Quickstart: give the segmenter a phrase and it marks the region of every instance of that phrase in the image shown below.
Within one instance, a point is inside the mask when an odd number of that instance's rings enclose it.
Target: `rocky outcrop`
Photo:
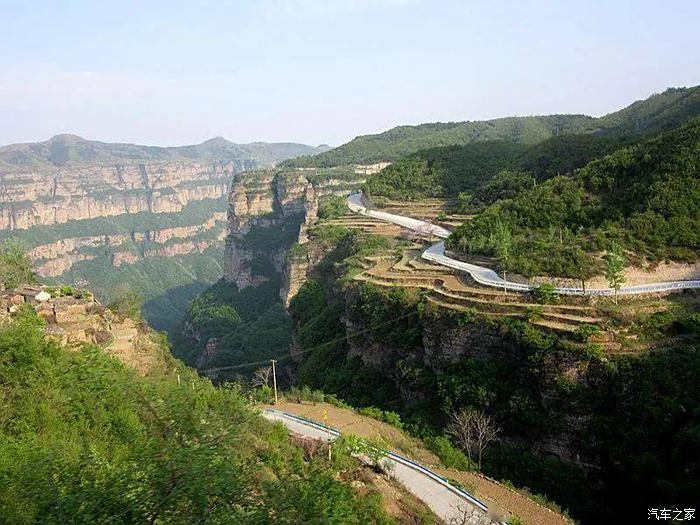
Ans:
[[[105,351],[140,373],[145,374],[172,364],[170,354],[163,348],[152,330],[145,324],[117,314],[101,305],[90,292],[71,288],[51,287],[43,286],[26,286],[16,290],[0,291],[0,321],[12,319],[21,306],[30,305],[46,323],[44,328],[46,335],[60,345],[73,349],[78,349],[86,344],[99,346]]]
[[[144,251],[144,257],[172,257],[185,255],[196,252],[201,253],[209,248],[214,246],[216,242],[203,240],[198,241],[194,241],[174,243],[158,248]],[[221,235],[215,239],[218,241],[221,240],[225,237],[223,230]]]
[[[139,232],[134,230],[129,234],[118,234],[65,238],[49,243],[35,246],[29,253],[35,265],[35,272],[42,277],[57,277],[70,270],[76,262],[92,259],[97,248],[105,248],[110,250],[112,264],[116,269],[125,264],[132,264],[143,258],[154,257],[167,257],[185,255],[196,252],[201,252],[220,243],[226,237],[226,230],[222,226],[226,216],[224,212],[218,212],[202,224]],[[201,235],[209,235],[204,240]]]
[[[39,275],[45,277],[57,277],[70,270],[73,265],[78,262],[93,259],[94,255],[79,253],[73,253],[60,256],[55,258],[34,266],[34,271]]]
[[[333,168],[324,170],[297,169],[293,170],[266,170],[243,173],[235,178],[229,197],[228,227],[229,233],[226,239],[224,278],[243,288],[268,280],[272,276],[255,270],[256,267],[267,265],[274,267],[276,275],[281,273],[282,281],[280,295],[284,303],[288,303],[306,277],[308,266],[315,263],[298,257],[286,258],[286,253],[293,244],[304,245],[308,239],[308,230],[318,219],[319,200],[327,195],[346,194],[360,186],[364,180],[363,176],[348,168]],[[266,243],[256,244],[255,238],[266,237]]]
[[[128,264],[132,264],[136,262],[140,259],[139,255],[134,253],[125,251],[126,252],[117,252],[112,255],[111,260],[112,266],[115,268],[119,268],[123,265]]]
[[[117,246],[131,239],[128,235],[117,234],[115,235],[106,235],[79,237],[75,237],[60,239],[51,243],[43,244],[36,246],[29,251],[29,256],[35,261],[43,259],[55,259],[77,251],[83,248],[92,248],[102,246]]]

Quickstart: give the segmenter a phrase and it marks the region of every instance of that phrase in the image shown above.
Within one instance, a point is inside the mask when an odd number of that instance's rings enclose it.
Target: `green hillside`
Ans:
[[[173,361],[171,371],[142,377],[94,347],[69,352],[44,339],[40,321],[32,311],[25,311],[17,320],[0,326],[0,522],[16,524],[108,523],[121,524],[146,523],[193,523],[248,524],[275,523],[392,523],[381,507],[381,496],[372,490],[359,497],[350,485],[339,480],[358,464],[338,446],[332,462],[320,459],[305,460],[301,449],[291,445],[285,429],[262,420],[250,407],[238,387],[217,387]]]
[[[700,244],[700,119],[695,119],[686,125],[635,145],[627,146],[588,164],[572,177],[555,177],[535,186],[523,186],[514,195],[495,201],[474,220],[466,223],[453,233],[448,242],[449,247],[474,254],[498,255],[498,236],[494,233],[505,228],[512,233],[512,257],[508,264],[512,269],[526,275],[541,274],[576,277],[600,271],[598,264],[588,254],[607,250],[614,241],[630,252],[629,256],[653,261],[666,259],[696,260]]]
[[[322,167],[346,164],[392,161],[419,151],[443,146],[462,145],[485,141],[498,140],[533,145],[555,136],[580,133],[592,133],[618,136],[639,133],[653,133],[676,126],[689,119],[700,115],[700,87],[686,88],[672,88],[643,100],[635,102],[626,108],[599,118],[594,118],[583,115],[563,115],[512,117],[483,121],[421,124],[417,126],[400,126],[379,134],[360,136],[339,147],[317,155],[301,157],[284,162],[287,166]]]
[[[215,357],[207,362],[207,368],[243,365],[251,361],[259,362],[286,354],[292,341],[291,336],[292,322],[279,299],[280,278],[276,276],[262,284],[238,290],[235,284],[221,280],[201,293],[184,310],[184,326],[173,336],[173,354],[191,366],[197,367],[199,358],[205,351],[208,340],[217,340]],[[221,377],[233,377],[237,374],[251,372],[254,367],[243,366]]]
[[[381,196],[399,200],[414,200],[426,197],[456,197],[460,192],[476,189],[500,171],[517,166],[519,158],[525,153],[528,147],[516,143],[500,141],[486,141],[463,146],[449,146],[420,151],[397,161],[378,173],[369,177],[364,188],[369,196]]]
[[[560,133],[572,133],[589,129],[593,119],[583,115],[554,115],[550,116],[520,117],[509,117],[486,121],[439,123],[431,123],[414,126],[400,126],[380,134],[361,136],[339,147],[312,157],[306,156],[284,162],[284,165],[304,167],[326,167],[357,163],[369,163],[388,160],[392,161],[421,150],[443,146],[459,145],[492,140],[510,141],[515,143],[534,144]]]

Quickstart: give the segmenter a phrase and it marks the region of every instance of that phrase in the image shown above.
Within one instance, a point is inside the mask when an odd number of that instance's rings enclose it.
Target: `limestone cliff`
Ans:
[[[229,231],[226,241],[224,279],[237,284],[239,289],[258,284],[272,278],[282,278],[280,295],[284,303],[288,303],[306,277],[305,261],[298,258],[287,258],[287,253],[294,244],[304,245],[308,238],[308,230],[318,219],[319,199],[334,194],[346,194],[360,186],[364,180],[363,176],[350,169],[339,168],[324,170],[267,170],[242,173],[235,178],[229,197],[228,227]]]
[[[247,163],[230,161],[217,163],[184,162],[123,164],[107,166],[102,165],[0,174],[0,229],[18,230],[64,223],[69,221],[143,212],[160,213],[177,213],[190,202],[206,199],[214,199],[226,194],[229,182],[233,174],[247,168]]]
[[[118,289],[133,287],[146,299],[145,314],[153,325],[161,330],[173,326],[191,298],[222,276],[224,240],[227,234],[226,207],[231,180],[240,172],[268,166],[294,155],[314,152],[315,148],[294,144],[233,144],[219,137],[198,145],[169,148],[96,142],[64,134],[42,143],[0,146],[0,241],[11,237],[21,242],[30,253],[36,272],[50,282],[68,282],[81,286],[88,286],[104,300],[110,301]],[[287,185],[279,185],[275,198],[284,217],[293,217],[303,208],[293,176]],[[265,274],[281,271],[284,261],[283,253],[275,253],[269,265],[253,260],[253,265]],[[259,213],[252,201],[250,213]]]

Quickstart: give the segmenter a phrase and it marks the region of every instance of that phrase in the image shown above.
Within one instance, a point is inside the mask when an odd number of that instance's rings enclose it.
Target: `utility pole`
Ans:
[[[328,415],[327,410],[323,409],[323,415],[324,423],[326,427],[328,434],[328,460],[330,461],[332,460],[331,443],[332,438],[331,437],[330,427],[328,425]]]
[[[271,358],[273,376],[274,396],[276,405],[278,402],[277,384],[276,379],[276,370],[275,365],[277,361]]]

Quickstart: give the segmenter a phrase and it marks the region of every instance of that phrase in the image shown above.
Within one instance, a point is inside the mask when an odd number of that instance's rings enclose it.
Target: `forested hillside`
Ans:
[[[485,121],[422,124],[417,126],[400,126],[380,134],[360,136],[339,147],[314,156],[304,156],[285,162],[287,166],[310,167],[325,167],[356,163],[366,163],[382,161],[394,161],[418,151],[444,146],[463,145],[479,142],[497,140],[533,145],[555,136],[582,133],[590,133],[620,136],[642,133],[653,133],[676,126],[690,118],[700,115],[700,87],[687,88],[672,88],[635,103],[624,109],[599,118],[594,118],[583,115],[559,115],[524,117],[510,117]]]
[[[644,501],[687,501],[697,489],[698,442],[696,430],[700,415],[694,408],[700,391],[692,387],[700,370],[700,330],[696,298],[671,296],[668,311],[658,301],[641,300],[628,308],[612,311],[609,305],[598,305],[610,318],[598,322],[619,331],[622,324],[633,326],[635,341],[654,342],[654,351],[609,352],[594,336],[601,328],[588,324],[570,332],[543,328],[534,323],[543,312],[531,296],[500,298],[498,291],[485,291],[481,301],[459,309],[456,303],[443,305],[411,283],[408,265],[399,261],[405,241],[338,229],[335,242],[291,302],[295,344],[291,358],[297,365],[297,382],[336,395],[356,407],[376,407],[400,413],[402,427],[421,437],[445,463],[460,469],[474,469],[454,427],[454,417],[463,407],[488,414],[500,430],[496,443],[485,451],[481,472],[547,496],[584,523],[632,522],[645,519]],[[388,273],[374,270],[388,260],[401,267],[400,277],[408,286],[387,283]],[[521,300],[529,313],[523,315],[494,314],[494,309]],[[572,303],[555,301],[552,307],[572,314]],[[427,281],[428,268],[423,264],[414,276]],[[596,315],[588,302],[580,306],[591,316]],[[317,237],[306,250],[313,251],[317,242],[328,243]],[[377,409],[367,408],[366,413],[382,414]]]
[[[418,198],[451,196],[455,197],[461,192],[478,188],[500,171],[517,166],[518,160],[527,149],[525,145],[501,141],[490,141],[461,146],[451,146],[424,150],[400,159],[378,173],[369,177],[364,188],[369,196],[381,196],[399,200],[414,200]]]
[[[533,187],[524,179],[514,194],[497,194],[489,199],[494,202],[476,218],[457,229],[447,242],[450,247],[472,254],[498,255],[499,247],[498,231],[508,230],[512,238],[512,257],[507,261],[508,269],[528,275],[542,274],[583,278],[601,270],[600,263],[589,255],[609,249],[614,241],[636,257],[650,261],[668,259],[695,261],[700,243],[700,179],[697,172],[700,161],[700,118],[684,126],[664,133],[655,138],[623,148],[590,163],[570,177],[555,177]]]
[[[237,387],[217,387],[173,361],[172,371],[143,378],[93,346],[69,352],[44,338],[40,321],[30,308],[0,326],[0,512],[0,522],[16,524],[53,523],[183,523],[208,522],[246,524],[275,523],[391,523],[376,492],[364,491],[361,498],[342,477],[358,467],[356,461],[338,447],[332,461],[304,458],[301,449],[291,445],[285,429],[272,426],[254,413]]]
[[[429,197],[456,199],[462,191],[462,206],[484,203],[475,192],[502,170],[522,171],[530,183],[561,175],[569,175],[589,162],[623,147],[640,142],[664,130],[676,127],[700,115],[700,88],[672,89],[643,101],[639,101],[620,111],[591,121],[596,124],[545,138],[535,144],[505,140],[493,140],[456,146],[432,148],[418,151],[402,158],[380,172],[369,177],[365,189],[372,196],[404,200],[417,200]]]
[[[219,377],[234,377],[238,373],[249,373],[258,365],[237,367],[251,361],[259,362],[285,354],[291,343],[291,321],[279,299],[280,280],[276,278],[254,287],[248,287],[239,291],[236,284],[221,280],[204,291],[189,304],[184,316],[185,324],[181,332],[173,334],[173,354],[193,367],[210,369],[220,367],[234,367],[232,372]]]

